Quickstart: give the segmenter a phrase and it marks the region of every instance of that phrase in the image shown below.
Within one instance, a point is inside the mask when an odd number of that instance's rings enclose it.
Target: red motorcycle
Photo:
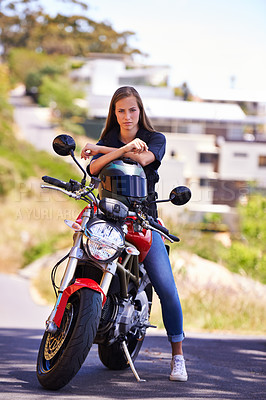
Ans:
[[[108,369],[121,370],[130,366],[137,380],[141,381],[133,363],[137,356],[144,340],[147,328],[152,326],[149,322],[152,300],[152,286],[143,265],[143,261],[150,248],[152,239],[151,231],[155,230],[171,242],[180,240],[175,236],[171,235],[166,228],[147,214],[148,207],[146,177],[141,165],[129,159],[116,160],[104,167],[98,178],[92,178],[90,184],[86,186],[86,172],[74,156],[75,144],[73,138],[67,135],[58,135],[53,142],[53,147],[56,153],[62,156],[70,155],[82,171],[84,175],[80,183],[71,179],[68,183],[45,175],[42,179],[48,184],[41,187],[57,190],[77,200],[82,200],[89,203],[75,221],[64,220],[75,231],[73,246],[67,255],[54,266],[51,275],[52,284],[56,295],[55,305],[46,323],[46,328],[40,345],[37,362],[37,376],[40,383],[45,389],[56,390],[62,388],[74,377],[81,367],[93,343],[97,343],[100,360]],[[176,205],[183,205],[192,197],[188,187],[180,186],[171,191],[169,199],[160,201],[170,201]],[[60,286],[55,285],[56,268],[66,259],[68,260]],[[99,198],[94,193],[97,187]]]

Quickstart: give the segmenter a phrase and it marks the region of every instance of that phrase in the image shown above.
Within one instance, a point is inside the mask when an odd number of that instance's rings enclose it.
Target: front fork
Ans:
[[[117,267],[117,263],[113,261],[112,263],[107,264],[101,281],[100,286],[95,282],[89,279],[77,279],[73,285],[69,285],[74,276],[79,259],[81,259],[83,255],[83,251],[81,248],[81,244],[83,232],[83,229],[75,235],[73,246],[70,252],[67,266],[60,285],[58,297],[54,307],[46,323],[46,331],[52,334],[56,333],[60,325],[68,298],[74,291],[78,290],[82,287],[88,287],[101,293],[103,298],[103,305],[112,280],[112,278],[116,271]],[[146,381],[140,378],[136,370],[125,341],[122,341],[122,348],[132,371],[138,382],[144,382]],[[90,217],[90,209],[84,210],[81,227],[84,228]]]
[[[82,231],[77,232],[74,238],[74,242],[70,252],[68,262],[63,276],[61,281],[57,299],[53,309],[46,323],[46,331],[53,334],[57,331],[60,325],[67,301],[70,295],[82,287],[88,287],[96,291],[100,292],[102,296],[103,304],[105,303],[106,297],[112,278],[116,271],[117,265],[114,261],[106,266],[100,285],[89,279],[78,279],[73,285],[69,286],[74,276],[78,262],[83,257],[83,251],[81,248],[81,244],[83,233],[83,229],[88,221],[90,216],[90,209],[86,209],[83,214],[82,224],[81,222]]]

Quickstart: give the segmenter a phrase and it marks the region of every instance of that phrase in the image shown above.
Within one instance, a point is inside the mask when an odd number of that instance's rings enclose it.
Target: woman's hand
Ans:
[[[136,154],[136,153],[138,154],[144,152],[148,152],[148,147],[146,143],[140,139],[138,138],[136,138],[130,142],[124,146],[123,146],[125,150],[126,154],[128,152],[132,152]]]
[[[99,153],[100,148],[101,147],[94,144],[88,143],[84,146],[84,147],[81,152],[81,158],[87,159],[91,156],[93,156]]]

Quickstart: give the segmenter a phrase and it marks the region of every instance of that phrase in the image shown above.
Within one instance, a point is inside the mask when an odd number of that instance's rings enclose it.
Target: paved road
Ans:
[[[0,359],[0,399],[6,400],[43,399],[73,399],[77,400],[87,398],[100,400],[129,399],[179,399],[194,400],[198,399],[257,400],[262,400],[266,398],[265,364],[265,340],[245,338],[220,338],[213,336],[209,337],[189,335],[184,345],[186,354],[189,377],[189,381],[185,383],[172,382],[168,380],[170,356],[168,343],[164,335],[158,334],[146,337],[142,350],[135,364],[141,377],[147,380],[141,383],[136,382],[130,370],[120,371],[110,371],[101,365],[97,355],[97,349],[94,345],[87,359],[79,372],[69,385],[57,392],[47,392],[40,387],[36,379],[35,368],[38,347],[42,334],[42,330],[26,329],[7,329],[0,329],[1,346]]]
[[[29,280],[17,275],[9,275],[0,273],[0,284],[1,288],[0,293],[0,328],[25,328],[32,329],[36,328],[40,329],[45,327],[45,321],[49,315],[52,307],[42,306],[35,303],[31,294],[31,289]]]
[[[170,359],[169,344],[163,331],[151,330],[145,340],[141,351],[135,364],[139,374],[147,382],[137,383],[130,370],[120,371],[110,371],[103,366],[99,360],[97,353],[97,346],[94,345],[82,368],[74,379],[64,388],[58,392],[47,392],[39,386],[35,372],[35,368],[38,349],[43,332],[44,322],[51,308],[35,305],[29,293],[29,283],[24,277],[0,275],[1,292],[0,296],[0,399],[7,400],[25,400],[30,396],[31,400],[51,399],[79,399],[90,398],[94,400],[135,399],[177,399],[195,400],[199,399],[254,400],[266,400],[266,337],[241,337],[221,335],[188,334],[184,342],[184,348],[189,376],[189,381],[185,383],[172,382],[168,381]]]
[[[29,142],[39,150],[44,150],[54,154],[52,147],[52,142],[55,136],[56,136],[54,128],[48,121],[46,117],[47,110],[43,109],[32,103],[29,97],[26,97],[23,95],[24,91],[23,87],[18,87],[20,88],[14,90],[11,94],[10,99],[11,104],[14,106],[14,118],[23,138]]]

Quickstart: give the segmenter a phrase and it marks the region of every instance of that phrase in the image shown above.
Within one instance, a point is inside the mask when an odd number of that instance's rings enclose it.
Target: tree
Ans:
[[[259,245],[265,251],[266,233],[266,197],[262,195],[258,194],[253,194],[248,197],[246,204],[239,204],[239,210],[241,218],[241,231],[243,236],[248,240],[249,244],[255,245]]]
[[[265,246],[266,236],[266,200],[265,196],[258,194],[253,194],[248,197],[246,204],[240,204],[238,207],[239,214],[241,218],[240,230],[241,232],[241,240],[234,240],[229,250],[227,257],[227,264],[234,272],[243,271],[255,279],[259,280],[266,285],[266,250]]]
[[[134,33],[130,31],[126,31],[119,33],[114,30],[111,25],[103,22],[98,23],[89,18],[85,14],[68,16],[62,14],[58,14],[54,17],[47,14],[39,4],[38,0],[19,0],[15,1],[3,0],[0,15],[1,43],[2,47],[3,57],[6,57],[12,48],[24,47],[39,52],[44,52],[48,54],[61,54],[73,56],[87,56],[92,52],[106,53],[135,54],[141,54],[140,50],[130,47],[128,43],[130,38]],[[86,9],[87,5],[85,3],[75,0],[68,1],[79,5]]]
[[[30,74],[41,73],[41,74],[45,73],[50,75],[54,72],[60,74],[67,73],[69,66],[68,67],[67,57],[59,55],[48,55],[44,53],[40,53],[24,48],[13,48],[9,50],[8,59],[8,63],[10,68],[13,81],[18,82],[23,82],[28,88],[27,81]]]

